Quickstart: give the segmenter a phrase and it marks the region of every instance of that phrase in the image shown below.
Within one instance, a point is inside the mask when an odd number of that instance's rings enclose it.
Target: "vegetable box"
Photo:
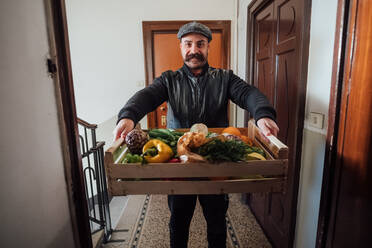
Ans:
[[[268,136],[269,140],[264,140],[254,122],[251,119],[247,128],[239,128],[242,134],[247,136],[253,141],[254,145],[262,148],[266,154],[267,160],[253,160],[246,162],[201,163],[163,163],[135,164],[126,164],[118,163],[127,152],[123,139],[118,139],[105,153],[105,166],[108,179],[108,187],[109,191],[112,196],[136,194],[213,194],[236,193],[261,192],[280,192],[284,193],[286,181],[288,160],[288,148],[274,136]],[[224,128],[209,128],[210,132],[220,133]],[[178,131],[189,131],[186,129],[181,129]]]

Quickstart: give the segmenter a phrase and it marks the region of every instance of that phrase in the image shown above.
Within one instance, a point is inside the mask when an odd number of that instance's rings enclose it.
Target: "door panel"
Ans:
[[[181,43],[177,37],[178,28],[183,25],[180,22],[179,27],[168,30],[163,30],[155,32],[151,36],[152,51],[151,51],[153,63],[151,63],[153,68],[153,79],[160,76],[164,72],[168,70],[177,70],[182,67],[183,63],[179,44]],[[229,32],[225,32],[218,29],[212,29],[212,40],[210,43],[210,47],[208,57],[208,62],[211,67],[228,69],[228,58],[225,56],[230,53],[226,49],[226,41],[223,41],[229,36]],[[166,128],[167,124],[166,118],[167,114],[167,103],[165,102],[158,107],[154,112],[149,114],[148,123],[148,128]],[[174,22],[172,22],[174,26]]]
[[[154,67],[155,77],[159,77],[162,72],[169,70],[176,70],[183,66],[183,62],[182,57],[180,51],[179,41],[177,38],[176,33],[154,33],[153,40],[154,47],[153,51],[154,55]]]
[[[274,99],[274,92],[272,60],[273,59],[272,52],[272,48],[274,40],[273,4],[271,3],[257,15],[255,26],[256,42],[256,55],[257,71],[256,86],[267,96],[269,100],[273,103]]]
[[[179,41],[175,33],[155,33],[153,37],[154,51],[153,49],[154,58],[154,69],[155,77],[159,77],[162,73],[168,70],[176,70],[183,66],[183,62],[182,57],[180,52]],[[160,128],[166,128],[167,124],[167,102],[163,102],[155,111],[155,126],[153,127]]]
[[[299,6],[303,6],[303,0],[261,0],[254,3],[250,10],[251,17],[247,26],[253,27],[253,40],[251,44],[255,52],[252,61],[254,67],[252,71],[254,80],[253,84],[257,87],[266,95],[277,111],[277,122],[280,129],[278,136],[289,148],[288,181],[285,195],[268,193],[264,196],[257,194],[250,194],[249,202],[252,209],[268,237],[276,247],[291,247],[294,235],[294,220],[296,212],[298,175],[300,165],[296,163],[300,157],[301,147],[300,143],[301,137],[297,135],[303,132],[298,130],[300,110],[304,108],[300,99],[305,95],[299,79],[302,59],[299,52],[301,45],[301,30],[303,19]],[[264,207],[264,211],[260,208]]]
[[[296,10],[295,1],[285,0],[281,0],[283,1],[277,1],[276,5],[277,7],[277,25],[278,29],[277,34],[277,38],[278,44],[288,41],[288,39],[295,37],[296,37],[295,26],[296,28]]]
[[[278,195],[268,194],[268,210],[267,214],[271,219],[273,227],[276,228],[278,232],[282,235],[284,234],[283,229],[284,231],[284,226],[285,210],[284,212],[285,206],[284,199],[285,198],[281,197],[276,196]]]
[[[222,33],[220,32],[213,32],[212,30],[212,40],[210,43],[210,48],[208,58],[208,62],[211,67],[218,68],[223,68],[222,65],[222,59],[223,61],[222,54],[222,48],[223,50],[222,43]],[[226,67],[223,69],[227,69]]]

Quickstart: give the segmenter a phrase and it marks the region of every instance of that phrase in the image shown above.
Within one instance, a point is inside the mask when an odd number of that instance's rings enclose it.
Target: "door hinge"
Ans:
[[[52,59],[47,59],[47,63],[48,73],[52,76],[56,74],[57,70],[57,66]]]

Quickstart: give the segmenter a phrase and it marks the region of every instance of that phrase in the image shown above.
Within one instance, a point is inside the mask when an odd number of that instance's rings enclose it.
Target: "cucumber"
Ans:
[[[172,130],[172,134],[179,137],[183,136],[185,134],[183,132],[173,131]]]
[[[149,134],[151,138],[161,138],[166,139],[170,141],[176,141],[178,138],[174,136],[170,130],[166,129],[151,129],[153,130],[149,131]]]
[[[148,133],[151,138],[157,138],[172,139],[173,141],[173,136],[168,134],[169,133],[166,133],[159,131],[161,129],[152,129],[154,130],[150,130]]]

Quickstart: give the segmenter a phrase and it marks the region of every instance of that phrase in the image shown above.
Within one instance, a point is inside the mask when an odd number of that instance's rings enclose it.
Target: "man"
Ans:
[[[144,115],[154,110],[163,102],[167,100],[168,106],[167,127],[172,128],[189,128],[195,123],[203,123],[210,127],[224,127],[228,126],[227,108],[229,99],[251,113],[255,119],[258,126],[265,135],[277,135],[278,128],[275,122],[276,113],[265,96],[254,87],[247,84],[231,71],[213,68],[209,66],[207,61],[209,48],[209,43],[212,39],[212,34],[209,28],[202,24],[195,22],[185,24],[180,28],[177,36],[180,40],[180,48],[184,63],[183,67],[176,71],[166,71],[160,77],[156,78],[152,84],[136,93],[119,112],[117,126],[114,131],[115,140],[126,135]],[[228,206],[228,195],[168,195],[168,205],[171,212],[171,217],[169,225],[171,248],[180,248],[187,247],[189,231],[189,227],[198,197],[207,223],[207,235],[209,246],[214,248],[226,247],[226,228],[225,217]]]

